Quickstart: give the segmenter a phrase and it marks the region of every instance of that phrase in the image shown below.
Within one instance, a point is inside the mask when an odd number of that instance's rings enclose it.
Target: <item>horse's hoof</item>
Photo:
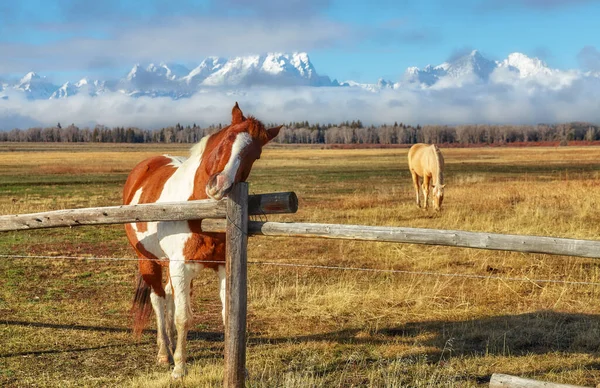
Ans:
[[[183,378],[187,373],[185,366],[181,367],[180,366],[176,366],[173,371],[171,375],[171,378],[174,380],[178,380]]]
[[[159,355],[157,357],[157,364],[160,365],[167,365],[170,363],[169,356]]]

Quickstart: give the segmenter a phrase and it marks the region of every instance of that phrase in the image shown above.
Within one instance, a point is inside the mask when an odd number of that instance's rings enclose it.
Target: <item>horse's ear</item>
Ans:
[[[267,136],[267,140],[263,143],[265,144],[270,141],[277,136],[280,130],[283,126],[284,125],[279,125],[281,126],[274,127],[266,130]]]
[[[439,186],[441,187],[439,188],[443,188],[442,189],[447,185],[443,184]]]
[[[238,105],[236,101],[235,105],[232,110],[232,125],[238,124],[247,119],[244,117],[242,112]]]

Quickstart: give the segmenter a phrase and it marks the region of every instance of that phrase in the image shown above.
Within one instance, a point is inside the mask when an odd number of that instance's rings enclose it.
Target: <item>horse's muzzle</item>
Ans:
[[[226,176],[221,174],[214,174],[209,180],[206,185],[206,194],[211,198],[215,200],[219,200],[225,197],[231,190],[233,186],[233,183],[230,183]]]

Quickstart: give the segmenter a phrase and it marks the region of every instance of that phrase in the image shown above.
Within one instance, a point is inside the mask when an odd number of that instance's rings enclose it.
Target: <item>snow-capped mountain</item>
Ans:
[[[384,89],[395,89],[400,87],[400,83],[394,83],[391,81],[380,78],[377,83],[373,84],[365,83],[360,83],[350,80],[342,82],[339,86],[354,87],[359,87],[366,90],[373,92],[378,92]]]
[[[598,79],[600,75],[596,73],[583,73],[577,70],[559,70],[549,68],[543,61],[516,52],[501,61],[490,60],[475,50],[467,54],[435,66],[428,65],[422,69],[415,67],[408,68],[398,82],[379,79],[377,83],[360,83],[349,80],[341,84],[325,75],[319,75],[306,53],[273,53],[230,58],[208,57],[191,70],[183,65],[171,63],[136,64],[121,79],[91,80],[84,78],[77,82],[66,82],[60,87],[33,72],[26,74],[22,79],[12,82],[0,82],[0,94],[4,100],[16,93],[24,93],[28,99],[50,99],[66,98],[79,94],[94,96],[105,93],[120,93],[134,97],[166,97],[178,99],[215,89],[222,89],[228,93],[243,93],[247,87],[255,86],[276,87],[302,86],[306,87],[337,86],[365,89],[375,93],[385,90],[410,89],[432,89],[457,88],[470,84],[486,84],[523,85],[530,89],[543,88],[557,90],[569,85],[579,79]]]
[[[201,82],[203,86],[243,86],[262,85],[285,86],[333,86],[328,76],[319,76],[306,53],[285,54],[281,53],[271,53],[266,55],[258,55],[233,58],[224,63]]]
[[[209,57],[204,60],[195,68],[180,80],[190,87],[196,87],[200,85],[204,80],[212,74],[220,70],[227,61],[228,60],[223,58],[217,57]]]
[[[133,96],[148,96],[152,97],[165,96],[179,97],[183,94],[179,89],[180,83],[179,79],[189,73],[189,69],[182,65],[162,63],[158,65],[151,63],[144,67],[137,63],[129,72],[125,78],[117,81],[117,90],[123,93]]]
[[[53,84],[44,77],[40,76],[34,72],[29,72],[22,78],[19,81],[13,88],[20,91],[25,92],[28,99],[47,99],[59,88]]]
[[[77,93],[83,93],[90,96],[96,96],[105,92],[109,90],[107,87],[107,82],[105,81],[95,80],[91,81],[87,78],[83,78],[74,85],[77,89]]]
[[[75,83],[67,82],[55,91],[49,98],[50,99],[67,98],[79,94],[83,94],[91,96],[96,96],[106,91],[105,81],[93,80],[95,81],[90,81],[86,78],[84,78]]]
[[[220,88],[230,89],[257,86],[279,87],[284,86],[339,86],[336,81],[331,81],[329,77],[319,75],[310,61],[307,53],[270,53],[265,55],[256,55],[230,58],[208,57],[190,71],[186,66],[170,63],[152,63],[145,65],[137,64],[121,79],[101,81],[90,81],[85,78],[76,83],[68,81],[61,86],[54,85],[34,73],[29,73],[18,83],[10,87],[28,93],[29,99],[65,98],[82,93],[93,96],[107,92],[116,92],[135,97],[159,97],[164,96],[176,99],[190,96],[203,89]]]
[[[422,69],[415,67],[408,68],[403,77],[402,83],[416,85],[425,88],[431,87],[438,88],[453,86],[461,86],[468,83],[512,83],[524,80],[550,87],[554,85],[558,87],[563,86],[582,74],[576,71],[562,71],[549,68],[544,62],[537,58],[531,58],[521,53],[512,53],[505,59],[501,61],[493,61],[485,58],[479,51],[475,50],[468,54],[436,66],[429,65]]]
[[[423,85],[421,86],[430,87],[439,82],[447,83],[450,81],[455,84],[463,82],[481,81],[487,82],[494,71],[499,65],[499,63],[488,59],[481,55],[480,51],[474,50],[470,53],[459,57],[450,62],[445,62],[437,66],[428,65],[422,70],[416,67],[409,68],[405,73],[404,78],[404,82]]]
[[[77,94],[78,88],[70,82],[66,82],[57,90],[49,97],[50,99],[65,98]]]

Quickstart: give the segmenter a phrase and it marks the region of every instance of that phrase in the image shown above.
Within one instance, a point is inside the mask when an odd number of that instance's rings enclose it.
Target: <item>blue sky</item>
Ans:
[[[0,2],[0,76],[17,76],[33,71],[50,76],[57,82],[76,79],[82,75],[121,77],[135,62],[161,61],[196,64],[208,55],[231,56],[272,51],[307,51],[318,72],[340,80],[352,79],[363,82],[374,82],[380,77],[397,81],[407,67],[440,63],[463,52],[478,48],[487,58],[499,60],[516,51],[541,58],[552,67],[562,69],[600,69],[600,37],[597,17],[600,13],[600,0],[373,0],[367,1],[339,0],[212,0],[197,1],[191,0],[143,0],[64,1],[20,0]]]

